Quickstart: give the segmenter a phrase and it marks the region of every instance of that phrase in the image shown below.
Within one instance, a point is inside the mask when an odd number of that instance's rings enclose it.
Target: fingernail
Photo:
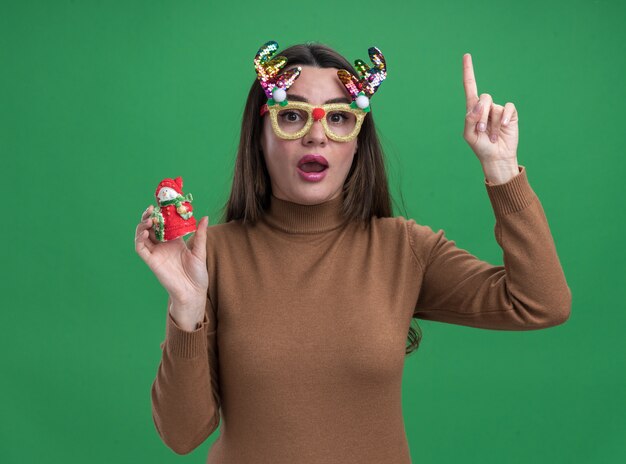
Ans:
[[[478,123],[478,130],[482,132],[484,132],[486,128],[486,124],[482,122]]]
[[[502,125],[507,125],[509,121],[509,118],[507,117],[503,119]]]

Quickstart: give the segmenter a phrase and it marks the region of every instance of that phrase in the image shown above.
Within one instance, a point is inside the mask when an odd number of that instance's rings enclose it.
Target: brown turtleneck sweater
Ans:
[[[219,436],[210,449],[207,464],[329,464],[407,464],[411,462],[401,407],[401,382],[409,327],[412,317],[494,330],[533,330],[562,324],[570,314],[571,296],[540,201],[528,183],[524,165],[516,176],[502,185],[484,184],[496,217],[495,238],[504,253],[504,266],[494,266],[460,249],[440,231],[401,217],[372,219],[368,229],[341,218],[341,197],[318,205],[302,205],[274,198],[264,218],[252,227],[236,221],[210,226],[207,239],[207,264],[210,280],[205,318],[200,328],[191,332],[179,328],[168,312],[161,360],[151,391],[154,423],[163,442],[178,454],[190,453],[219,427]]]

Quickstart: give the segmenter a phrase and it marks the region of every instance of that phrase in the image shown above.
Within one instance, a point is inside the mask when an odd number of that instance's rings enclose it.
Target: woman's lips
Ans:
[[[313,162],[320,164],[324,166],[328,166],[328,162],[325,157],[321,155],[313,154],[308,154],[304,156],[299,160],[298,165],[299,166],[306,163]]]
[[[310,182],[318,182],[322,180],[326,175],[328,168],[326,168],[323,170],[319,172],[306,172],[299,168],[301,167],[297,167],[297,169],[298,173],[303,180]]]
[[[325,157],[317,154],[307,154],[300,159],[298,163],[297,170],[302,179],[309,182],[318,182],[322,180],[326,175],[326,171],[328,170],[328,162]],[[324,168],[320,171],[311,171],[315,168],[312,166],[307,166],[306,170],[301,169],[304,165],[309,163],[313,163],[319,165],[318,168],[320,167]]]

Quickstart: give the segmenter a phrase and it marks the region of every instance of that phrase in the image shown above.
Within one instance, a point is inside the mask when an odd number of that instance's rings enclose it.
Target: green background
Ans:
[[[378,45],[388,62],[388,77],[376,97],[375,113],[399,213],[444,231],[461,247],[494,264],[502,265],[502,253],[493,235],[494,220],[478,160],[462,137],[465,109],[462,73],[462,53],[472,53],[479,93],[490,93],[496,103],[515,102],[520,118],[519,160],[544,207],[573,297],[572,315],[565,325],[525,332],[492,331],[419,320],[424,336],[419,352],[407,360],[402,392],[406,429],[414,463],[626,463],[625,312],[624,193],[625,2],[612,1],[300,2],[81,1],[0,2],[0,152],[5,183],[2,241],[2,320],[0,388],[0,460],[4,463],[74,463],[203,462],[217,432],[188,456],[177,456],[160,441],[151,419],[150,388],[158,366],[165,325],[167,294],[134,249],[134,230],[160,179],[182,175],[198,216],[208,215],[215,224],[228,197],[241,117],[248,88],[256,77],[251,61],[260,44],[275,39],[282,49],[299,42],[318,41],[332,46],[349,59],[367,59],[367,47]]]

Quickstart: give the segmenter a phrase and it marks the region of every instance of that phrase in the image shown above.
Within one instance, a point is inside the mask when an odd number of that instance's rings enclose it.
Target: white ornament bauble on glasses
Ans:
[[[272,92],[272,95],[275,102],[279,103],[285,100],[286,98],[286,92],[284,89],[276,87]]]

